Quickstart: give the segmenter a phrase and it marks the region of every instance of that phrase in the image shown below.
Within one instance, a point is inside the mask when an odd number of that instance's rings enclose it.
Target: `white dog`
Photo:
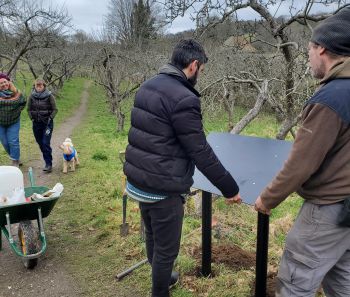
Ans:
[[[63,151],[63,173],[67,173],[68,171],[68,165],[70,165],[71,169],[71,171],[75,171],[75,166],[80,164],[79,163],[78,154],[75,148],[74,147],[72,142],[70,138],[66,138],[65,140],[60,147]]]

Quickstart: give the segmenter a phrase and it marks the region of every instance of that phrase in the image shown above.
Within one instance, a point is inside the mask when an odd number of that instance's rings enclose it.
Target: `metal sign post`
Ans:
[[[269,225],[269,216],[258,212],[258,224],[257,237],[256,260],[256,272],[255,293],[255,297],[265,297],[266,295],[267,265],[268,267],[268,247]]]
[[[202,193],[202,270],[201,272],[202,276],[207,277],[211,275],[211,242],[212,236],[211,231],[212,231],[211,227],[212,215],[212,193],[204,191]]]

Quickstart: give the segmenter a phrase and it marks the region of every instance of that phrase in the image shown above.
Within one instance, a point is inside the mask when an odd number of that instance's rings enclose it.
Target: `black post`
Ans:
[[[255,293],[255,297],[266,297],[266,288],[267,274],[268,254],[268,250],[269,220],[269,216],[258,212],[258,223],[257,238],[256,261],[256,276]]]
[[[212,210],[212,194],[203,190],[202,195],[202,276],[206,277],[210,276],[211,272],[211,232]]]

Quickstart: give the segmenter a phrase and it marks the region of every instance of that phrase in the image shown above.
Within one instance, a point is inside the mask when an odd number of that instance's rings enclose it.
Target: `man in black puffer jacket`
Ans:
[[[198,77],[208,59],[202,46],[193,39],[181,40],[175,47],[172,55],[171,62],[160,69],[159,74],[145,82],[140,88],[136,95],[131,115],[131,127],[128,138],[129,144],[126,150],[126,159],[124,170],[128,181],[126,190],[130,197],[140,202],[141,215],[145,223],[147,256],[152,268],[152,297],[169,297],[169,285],[177,281],[179,275],[171,270],[179,251],[183,214],[183,199],[181,195],[188,192],[193,182],[192,178],[195,166],[218,188],[227,199],[227,203],[240,202],[239,188],[230,174],[219,161],[206,139],[203,129],[199,94],[194,88]]]

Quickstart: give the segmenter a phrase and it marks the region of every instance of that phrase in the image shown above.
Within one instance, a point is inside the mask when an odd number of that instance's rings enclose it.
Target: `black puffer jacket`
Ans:
[[[53,96],[50,91],[46,90],[40,93],[33,90],[33,91],[29,98],[28,103],[28,109],[29,117],[33,120],[37,122],[42,122],[47,123],[49,119],[53,119],[56,115],[57,111],[55,100]]]
[[[225,197],[231,197],[237,194],[239,190],[237,184],[229,173],[222,165],[206,140],[203,130],[199,94],[188,82],[184,73],[172,65],[168,64],[161,69],[159,74],[143,84],[137,93],[131,115],[131,127],[128,138],[129,144],[126,150],[126,159],[124,170],[129,182],[140,189],[151,193],[170,194],[180,194],[188,192],[193,182],[192,178],[195,166],[222,192]]]

